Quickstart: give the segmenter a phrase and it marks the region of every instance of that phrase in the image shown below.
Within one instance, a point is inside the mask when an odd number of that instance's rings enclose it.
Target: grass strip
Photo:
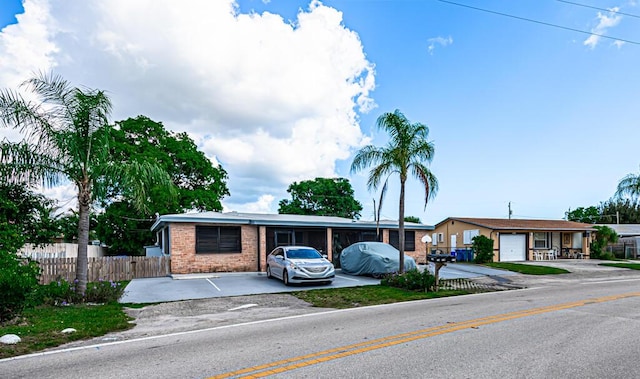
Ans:
[[[0,345],[0,358],[4,358],[31,353],[70,342],[101,336],[111,332],[129,329],[134,325],[128,322],[132,319],[123,310],[123,306],[116,303],[109,304],[85,304],[65,306],[41,306],[25,310],[20,318],[15,320],[13,324],[0,326],[0,335],[11,334],[17,335],[23,340],[19,343],[14,345]],[[60,333],[64,328],[75,328],[76,332],[68,334]]]
[[[474,292],[465,290],[444,290],[436,292],[426,292],[410,291],[397,288],[378,285],[371,285],[358,287],[340,288],[323,289],[293,292],[292,295],[311,304],[316,307],[341,309],[391,303],[435,298],[468,294]]]
[[[598,265],[603,266],[614,267],[631,269],[636,270],[640,270],[640,264],[636,263],[601,263]]]
[[[504,262],[491,262],[485,264],[486,266],[520,273],[530,275],[550,275],[570,273],[570,271],[564,269],[552,267],[535,265],[523,264]]]

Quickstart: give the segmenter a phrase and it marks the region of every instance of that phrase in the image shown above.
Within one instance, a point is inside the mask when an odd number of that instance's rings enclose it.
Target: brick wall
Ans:
[[[171,274],[178,274],[220,272],[250,272],[257,271],[258,266],[257,257],[258,235],[256,226],[241,226],[241,239],[242,253],[216,254],[196,254],[195,251],[196,240],[195,235],[195,223],[172,223],[170,227],[171,255]],[[215,226],[215,224],[206,224],[208,225]]]

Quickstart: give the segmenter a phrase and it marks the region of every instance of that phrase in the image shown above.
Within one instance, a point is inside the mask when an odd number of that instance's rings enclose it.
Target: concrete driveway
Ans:
[[[136,279],[132,280],[126,288],[124,296],[120,299],[120,303],[149,303],[246,295],[273,293],[282,293],[303,290],[362,286],[379,284],[380,280],[369,277],[344,275],[338,269],[333,283],[329,285],[322,285],[306,284],[286,286],[280,280],[267,278],[265,273],[225,273],[203,274],[177,275],[170,277]]]
[[[338,269],[336,273],[336,277],[331,285],[318,285],[308,284],[285,286],[280,280],[267,278],[265,273],[226,273],[175,275],[171,277],[136,279],[132,280],[126,288],[125,293],[120,300],[121,303],[152,303],[209,298],[274,293],[283,293],[304,290],[330,288],[352,287],[379,284],[381,280],[370,277],[346,275]],[[444,279],[465,278],[471,278],[485,276],[502,276],[515,275],[515,273],[471,264],[451,263],[440,270],[440,278]],[[421,270],[427,266],[420,266]]]

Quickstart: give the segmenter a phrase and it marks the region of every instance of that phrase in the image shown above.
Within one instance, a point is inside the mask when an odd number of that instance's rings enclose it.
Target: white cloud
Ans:
[[[0,83],[3,88],[15,88],[23,81],[37,71],[55,67],[55,61],[53,56],[58,50],[55,43],[50,40],[52,33],[52,27],[49,17],[50,8],[47,1],[42,0],[38,1],[25,1],[23,5],[25,13],[16,16],[18,23],[9,25],[0,31]]]
[[[271,195],[261,195],[257,201],[249,203],[238,204],[223,202],[223,212],[235,211],[239,212],[250,213],[272,213],[274,212],[272,208],[278,204],[274,204],[275,197]]]
[[[621,9],[618,7],[609,8],[610,12],[607,14],[598,11],[597,18],[598,22],[596,26],[591,29],[592,34],[582,43],[593,50],[602,38],[601,35],[605,35],[608,30],[609,29],[616,26],[621,22],[622,16],[615,13]],[[622,45],[621,41],[615,41],[616,46],[619,47]]]
[[[443,47],[445,47],[452,44],[453,40],[451,36],[444,38],[446,37],[437,36],[439,37],[430,38],[427,40],[428,44],[428,48],[427,49],[430,55],[432,55],[434,50],[435,50],[436,45],[440,45]]]
[[[0,88],[13,87],[36,71],[53,69],[74,84],[107,90],[114,103],[113,121],[142,114],[161,122],[172,131],[187,131],[206,154],[222,164],[229,174],[230,197],[226,204],[257,204],[257,208],[274,205],[264,195],[286,197],[286,189],[292,181],[335,175],[335,161],[348,158],[352,149],[366,142],[358,123],[358,112],[366,112],[376,106],[369,95],[375,86],[374,65],[367,60],[359,36],[343,24],[342,13],[317,1],[311,1],[308,9],[299,11],[297,19],[290,22],[273,13],[241,14],[233,0],[192,0],[188,6],[171,0],[125,0],[72,2],[61,0],[24,0],[25,14],[18,17],[18,24],[7,27],[0,34]]]

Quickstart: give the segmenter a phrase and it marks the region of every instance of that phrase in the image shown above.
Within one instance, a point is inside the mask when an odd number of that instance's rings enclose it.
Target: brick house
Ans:
[[[431,251],[449,252],[470,249],[473,236],[482,235],[494,240],[494,261],[522,261],[540,259],[545,259],[547,253],[552,249],[557,252],[557,258],[588,258],[590,253],[590,244],[595,230],[591,224],[560,220],[495,219],[489,218],[467,218],[449,217],[435,225],[432,235]]]
[[[378,226],[372,221],[362,221],[330,216],[307,216],[303,215],[203,212],[199,213],[171,214],[159,216],[150,228],[157,233],[157,247],[163,254],[171,256],[171,274],[178,274],[216,272],[247,272],[264,271],[267,256],[275,247],[285,245],[303,245],[312,246],[326,255],[339,268],[339,254],[343,248],[360,241],[375,241],[379,231],[382,241],[398,246],[398,221],[381,220]],[[419,262],[425,262],[426,246],[422,238],[433,230],[433,226],[414,223],[405,223],[405,252]]]

